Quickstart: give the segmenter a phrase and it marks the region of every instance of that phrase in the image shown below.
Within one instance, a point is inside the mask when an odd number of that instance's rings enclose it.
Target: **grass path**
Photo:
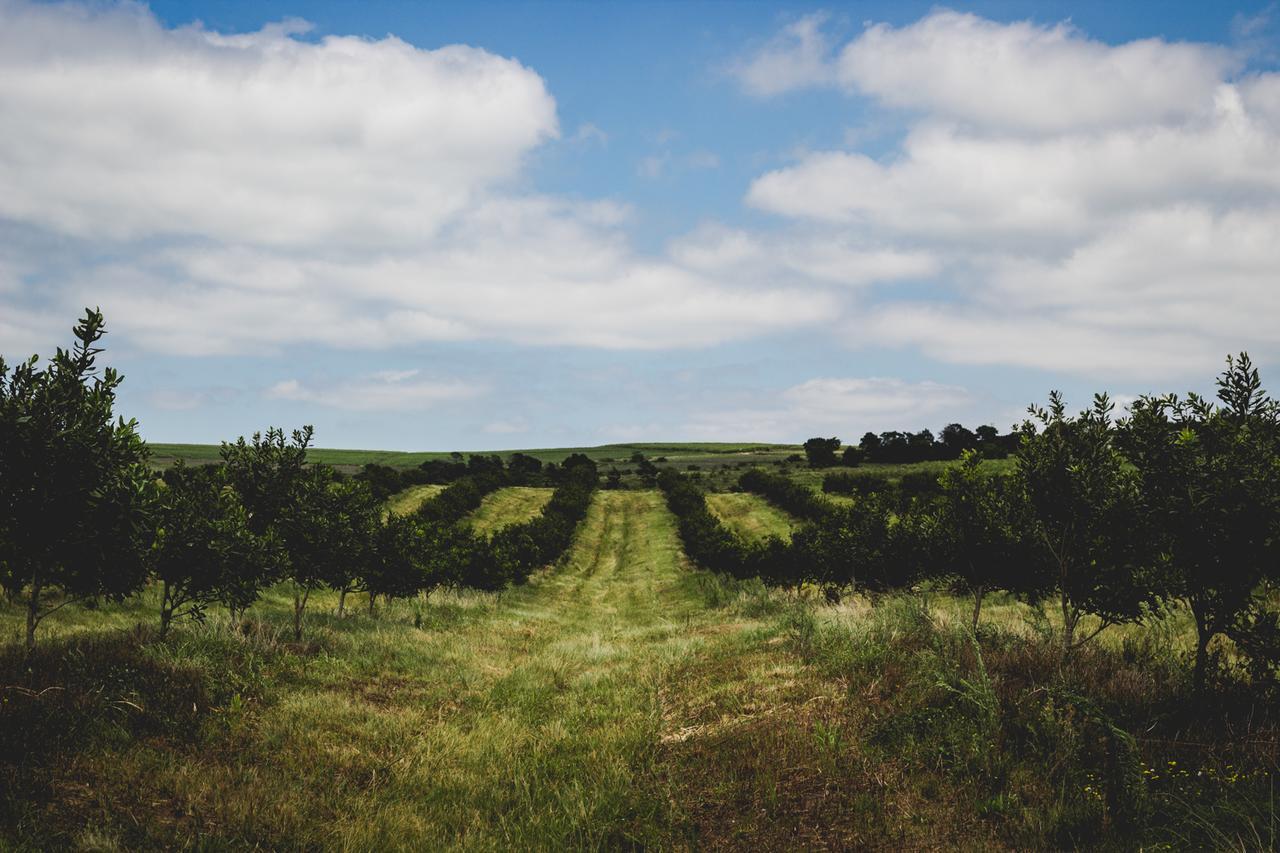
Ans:
[[[446,486],[439,484],[425,484],[410,487],[391,496],[386,502],[387,511],[400,515],[404,515],[413,512],[423,503],[443,490]]]
[[[553,488],[514,486],[499,489],[486,495],[478,508],[468,516],[467,520],[475,532],[488,536],[505,526],[522,523],[538,515],[549,501],[553,492]]]
[[[788,540],[800,523],[787,513],[771,505],[761,496],[746,492],[734,493],[711,493],[706,496],[708,509],[735,533],[749,540],[763,539],[771,535]]]
[[[817,675],[788,650],[774,599],[762,592],[745,598],[685,564],[672,518],[657,492],[599,492],[565,563],[500,596],[471,595],[398,605],[416,609],[417,617],[332,617],[328,601],[316,601],[309,627],[313,650],[285,672],[262,675],[271,686],[264,701],[215,711],[212,734],[196,749],[150,739],[80,756],[61,784],[75,798],[58,805],[58,824],[84,826],[79,846],[168,847],[353,849],[458,849],[777,848],[895,839],[874,817],[888,813],[863,785],[850,783],[847,756],[830,747],[830,733],[845,730],[841,686]],[[201,655],[201,634],[192,632],[173,654]]]

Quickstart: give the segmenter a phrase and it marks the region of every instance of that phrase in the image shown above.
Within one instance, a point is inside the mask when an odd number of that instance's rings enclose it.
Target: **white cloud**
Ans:
[[[267,389],[266,394],[270,398],[312,403],[328,407],[360,411],[412,411],[430,409],[444,403],[472,399],[486,393],[483,387],[460,381],[406,381],[418,374],[417,370],[381,372],[357,379],[343,380],[321,384],[306,384],[296,379],[283,380]]]
[[[828,84],[835,81],[835,70],[831,62],[831,45],[822,28],[828,17],[823,13],[815,13],[803,17],[789,24],[776,36],[730,69],[741,85],[748,93],[764,97],[776,95],[798,88]]]
[[[6,131],[0,136],[0,215],[82,237],[130,239],[179,234],[259,245],[307,246],[323,240],[347,247],[406,245],[431,235],[486,188],[515,174],[525,153],[557,132],[555,104],[538,75],[512,60],[462,45],[424,51],[391,37],[375,41],[330,35],[314,43],[294,38],[297,26],[275,26],[247,35],[225,36],[197,27],[166,30],[144,6],[35,5],[8,0],[0,4],[0,109]]]
[[[510,435],[528,432],[530,428],[528,422],[521,418],[511,420],[501,420],[492,422],[485,424],[482,428],[485,433],[497,435]]]
[[[58,267],[38,264],[43,310],[73,314],[84,304],[99,304],[127,341],[148,350],[195,355],[274,352],[293,343],[376,349],[426,341],[497,339],[527,344],[646,349],[708,345],[823,321],[838,311],[837,297],[820,292],[799,299],[795,287],[730,285],[665,257],[640,256],[627,245],[627,210],[618,204],[539,197],[517,188],[526,155],[559,133],[554,102],[538,74],[513,60],[460,44],[425,50],[391,37],[378,40],[330,36],[312,42],[295,37],[306,26],[292,21],[243,35],[224,35],[196,26],[167,30],[143,5],[46,5],[0,0],[0,225],[39,230],[58,239]],[[27,298],[0,272],[0,317],[20,317]],[[604,140],[600,129],[584,123],[573,136],[574,145]],[[685,166],[711,167],[707,152],[696,153]]]
[[[971,14],[940,10],[907,27],[874,24],[844,48],[838,60],[838,77],[844,85],[880,99],[885,104],[996,129],[1055,133],[1102,127],[1131,126],[1195,117],[1204,110],[1222,80],[1238,63],[1223,47],[1145,39],[1114,46],[1091,40],[1067,23],[1046,27],[1029,22],[1001,24]]]
[[[684,266],[721,280],[766,282],[785,280],[806,281],[853,286],[927,277],[938,272],[938,261],[928,252],[894,248],[883,243],[861,242],[854,236],[836,231],[824,230],[814,233],[793,232],[766,236],[715,224],[706,224],[672,243],[670,249],[671,257]]]
[[[883,299],[846,323],[850,342],[913,347],[934,358],[969,364],[1011,364],[1078,373],[1176,376],[1214,370],[1223,353],[1247,346],[1264,359],[1280,357],[1272,330],[1280,316],[1273,277],[1280,266],[1280,73],[1238,74],[1238,58],[1220,46],[1146,40],[1113,46],[1092,40],[1069,25],[1004,24],[942,10],[904,28],[874,25],[839,51],[840,81],[888,106],[912,111],[902,144],[889,155],[874,158],[855,150],[813,151],[754,180],[746,202],[792,221],[791,233],[926,259],[939,299],[904,302]]]
[[[89,270],[82,285],[69,289],[72,301],[95,300],[128,338],[149,349],[188,354],[260,352],[295,343],[319,343],[335,347],[377,349],[425,341],[499,339],[539,345],[563,344],[612,349],[650,349],[709,345],[824,322],[840,311],[837,297],[797,282],[781,285],[770,282],[722,284],[720,279],[672,260],[638,258],[630,252],[616,226],[621,213],[609,206],[570,205],[550,199],[494,201],[468,212],[444,238],[415,251],[382,257],[345,259],[303,256],[256,249],[174,249],[140,262],[109,264]]]
[[[753,440],[795,441],[797,435],[836,434],[850,441],[863,432],[936,427],[936,419],[954,420],[961,408],[973,404],[973,395],[964,388],[929,381],[911,382],[896,378],[873,377],[869,378],[814,378],[784,390],[762,405],[702,413],[687,426],[687,433],[698,438],[749,437]]]

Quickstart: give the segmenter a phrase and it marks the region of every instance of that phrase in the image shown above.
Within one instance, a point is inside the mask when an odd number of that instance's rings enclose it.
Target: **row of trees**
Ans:
[[[1057,392],[1022,425],[1013,473],[992,476],[976,450],[965,451],[959,464],[943,470],[935,489],[905,501],[885,490],[867,489],[847,505],[815,506],[758,473],[740,483],[808,521],[788,543],[740,543],[711,517],[686,526],[684,519],[705,513],[686,486],[663,483],[693,558],[714,542],[722,570],[788,586],[811,582],[833,589],[855,584],[869,590],[944,584],[973,595],[975,627],[987,592],[1000,589],[1034,602],[1053,601],[1060,610],[1060,644],[1065,655],[1110,625],[1140,621],[1178,602],[1193,615],[1197,636],[1193,678],[1203,687],[1212,639],[1231,635],[1260,676],[1272,674],[1280,658],[1280,626],[1264,595],[1280,569],[1280,406],[1263,391],[1258,372],[1244,354],[1228,361],[1214,402],[1193,394],[1141,397],[1119,421],[1107,396],[1099,395],[1089,409],[1072,416]],[[1086,634],[1081,627],[1088,616],[1096,622]]]
[[[838,437],[813,437],[804,443],[805,458],[811,468],[824,468],[838,466],[855,467],[865,462],[878,463],[903,463],[958,460],[965,451],[975,451],[985,458],[1004,458],[1017,449],[1020,440],[1017,432],[1001,435],[994,426],[986,425],[970,430],[957,422],[945,426],[936,438],[929,429],[914,432],[889,431],[880,433],[866,432],[857,445],[843,445]]]
[[[388,478],[367,468],[361,477],[343,478],[327,465],[307,465],[310,426],[286,436],[279,428],[222,446],[222,464],[191,468],[179,463],[158,477],[147,464],[148,451],[133,422],[114,418],[114,401],[121,377],[109,368],[99,373],[95,363],[105,331],[101,313],[89,310],[75,329],[76,344],[41,366],[36,356],[11,368],[0,358],[0,587],[11,601],[23,599],[26,609],[26,647],[32,649],[41,620],[74,601],[126,599],[154,580],[159,587],[161,631],[181,618],[200,618],[211,605],[224,605],[237,620],[268,586],[288,580],[294,592],[294,634],[301,638],[303,616],[312,592],[325,587],[338,591],[340,613],[350,592],[368,592],[371,610],[377,598],[408,596],[447,584],[493,589],[524,581],[533,569],[557,558],[567,547],[598,480],[594,463],[579,454],[546,469],[530,456],[504,464],[499,457],[473,457],[450,486],[409,516],[382,516]],[[493,489],[537,477],[557,486],[543,514],[525,523],[502,529],[490,539],[477,536],[460,522]]]
[[[465,459],[461,453],[452,453],[449,460],[439,459],[428,460],[413,468],[395,467],[377,463],[366,463],[354,478],[367,482],[375,498],[381,500],[413,486],[428,484],[449,484],[468,477],[484,476],[496,471],[500,473],[510,485],[543,486],[556,484],[559,468],[553,463],[545,464],[535,457],[515,451],[504,462],[501,456],[494,454],[473,454]]]

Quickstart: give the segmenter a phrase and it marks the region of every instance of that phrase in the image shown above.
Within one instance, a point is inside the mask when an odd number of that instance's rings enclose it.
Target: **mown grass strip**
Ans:
[[[387,511],[399,515],[406,515],[413,512],[423,503],[438,494],[446,487],[442,484],[425,484],[410,487],[391,496],[386,503]]]
[[[770,504],[759,495],[744,492],[710,494],[706,496],[708,508],[725,526],[744,539],[757,541],[773,535],[788,541],[800,524],[795,518]]]
[[[554,490],[550,488],[514,486],[499,489],[486,495],[480,506],[467,517],[466,521],[476,533],[487,536],[508,525],[523,523],[537,516],[549,502]]]

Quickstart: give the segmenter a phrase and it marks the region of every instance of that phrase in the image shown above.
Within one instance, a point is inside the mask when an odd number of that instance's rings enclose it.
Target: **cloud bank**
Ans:
[[[789,88],[834,86],[904,120],[904,141],[891,155],[874,157],[856,150],[812,151],[755,179],[745,196],[748,204],[814,232],[879,240],[888,252],[909,250],[934,259],[943,297],[935,301],[882,301],[846,325],[860,342],[917,348],[930,357],[958,363],[1018,365],[1086,374],[1183,375],[1212,366],[1228,351],[1246,347],[1273,361],[1280,355],[1271,329],[1280,315],[1275,279],[1280,263],[1280,74],[1243,71],[1245,58],[1221,46],[1149,39],[1117,45],[1103,44],[1066,24],[1001,23],[942,9],[904,28],[875,24],[815,65],[813,45],[821,41],[808,18],[756,59],[785,65],[776,52],[789,44],[794,55],[788,67],[808,71],[775,77]],[[762,93],[754,75],[743,71],[740,82],[748,92]]]
[[[798,282],[727,283],[666,258],[640,255],[629,247],[625,205],[541,195],[526,188],[525,164],[535,150],[560,136],[555,102],[539,74],[515,60],[462,44],[424,50],[397,38],[308,37],[305,23],[290,21],[230,36],[197,26],[166,28],[143,5],[46,5],[0,0],[0,224],[33,230],[56,242],[63,264],[0,289],[0,315],[17,318],[35,300],[67,319],[85,304],[100,304],[123,339],[143,350],[189,355],[268,353],[296,344],[375,349],[433,341],[488,339],[524,344],[637,349],[706,346],[819,322],[839,311],[835,297],[820,292],[799,298]],[[14,335],[5,347],[29,342]]]

